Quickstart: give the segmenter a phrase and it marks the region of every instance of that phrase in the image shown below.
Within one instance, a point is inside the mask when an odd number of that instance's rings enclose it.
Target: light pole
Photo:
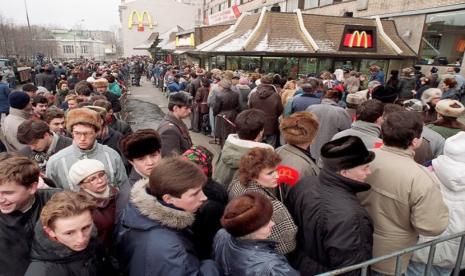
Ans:
[[[77,26],[73,29],[75,30],[71,29],[72,33],[73,31],[74,37],[74,47],[73,45],[75,56],[75,62],[77,59],[77,52],[78,48],[76,44],[76,33],[77,29],[81,28],[79,23],[86,21],[83,19],[81,19],[79,20],[73,25]]]

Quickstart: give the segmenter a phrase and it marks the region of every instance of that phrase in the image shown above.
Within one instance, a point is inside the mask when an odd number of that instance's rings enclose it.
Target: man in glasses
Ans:
[[[123,162],[119,154],[114,150],[97,142],[97,137],[102,125],[100,116],[97,112],[87,108],[77,108],[68,112],[66,120],[66,128],[73,138],[73,144],[52,156],[47,163],[46,176],[54,181],[57,187],[76,191],[80,189],[71,182],[68,173],[71,166],[78,161],[84,159],[96,159],[103,163],[108,174],[109,182],[118,188],[127,184],[128,180]]]

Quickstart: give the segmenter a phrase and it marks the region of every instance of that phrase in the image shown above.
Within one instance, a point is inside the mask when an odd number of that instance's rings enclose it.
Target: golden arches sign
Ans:
[[[134,15],[137,20],[137,29],[140,33],[144,31],[144,25],[148,26],[151,30],[152,29],[154,24],[152,18],[148,12],[146,11],[142,11],[142,13],[139,12],[135,10],[133,10],[130,14],[128,20],[128,28],[131,30],[134,24]]]
[[[358,32],[360,31],[354,31],[352,34],[352,35],[349,42],[349,47],[353,47],[355,38],[357,38],[357,43],[354,45],[357,47],[361,47],[361,43],[363,38],[364,38],[364,48],[368,48],[368,36],[366,32],[367,31]]]

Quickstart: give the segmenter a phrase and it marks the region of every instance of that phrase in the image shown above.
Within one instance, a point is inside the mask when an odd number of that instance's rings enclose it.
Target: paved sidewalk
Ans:
[[[141,128],[150,127],[156,130],[160,121],[155,119],[151,119],[153,114],[149,113],[157,113],[156,107],[151,107],[150,105],[138,104],[137,101],[140,101],[158,106],[162,112],[161,116],[168,112],[168,100],[162,93],[162,92],[151,83],[144,78],[141,82],[141,87],[133,86],[130,87],[131,95],[128,96],[129,118],[131,125],[134,130]],[[207,148],[214,154],[215,158],[218,156],[221,150],[219,145],[209,144],[211,138],[199,133],[190,132],[191,137],[195,145],[201,145]],[[131,118],[131,114],[141,112],[141,110],[133,110],[139,107],[143,109],[142,111],[148,115],[149,120],[142,123],[139,118]],[[188,119],[183,121],[190,127],[190,120]],[[141,115],[145,117],[146,115]]]

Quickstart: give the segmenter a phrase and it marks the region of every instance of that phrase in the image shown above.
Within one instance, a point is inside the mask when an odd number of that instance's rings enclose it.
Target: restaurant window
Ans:
[[[384,71],[386,77],[387,73],[388,67],[388,60],[382,60],[366,59],[362,59],[360,63],[360,69],[359,71],[364,74],[369,75],[369,67],[373,65],[377,65],[378,66]]]
[[[263,66],[262,68],[264,72],[269,73],[279,74],[281,77],[286,78],[288,77],[297,78],[298,68],[298,58],[292,57],[286,58],[288,57],[263,57]]]
[[[300,58],[299,65],[299,76],[305,76],[309,74],[316,74],[317,72],[317,64],[318,60],[315,58]]]
[[[333,71],[333,60],[329,58],[323,58],[318,60],[318,69],[317,73],[319,74],[324,71]]]
[[[226,57],[227,61],[227,70],[230,70],[235,71],[240,69],[240,57],[234,56],[228,56]]]
[[[305,0],[305,3],[304,8],[306,9],[318,7],[319,3],[319,0]]]
[[[258,68],[260,68],[260,57],[234,56],[228,56],[227,59],[227,69],[235,71],[236,70],[242,70],[248,72],[253,72]]]
[[[219,55],[221,56],[217,56],[216,64],[216,68],[221,69],[219,70],[224,70],[225,68],[225,56],[223,55]]]
[[[442,13],[430,14],[426,16],[425,26],[422,38],[419,63],[421,64],[440,65],[451,65],[460,66],[461,62],[462,62],[465,49],[465,11],[461,11]]]

